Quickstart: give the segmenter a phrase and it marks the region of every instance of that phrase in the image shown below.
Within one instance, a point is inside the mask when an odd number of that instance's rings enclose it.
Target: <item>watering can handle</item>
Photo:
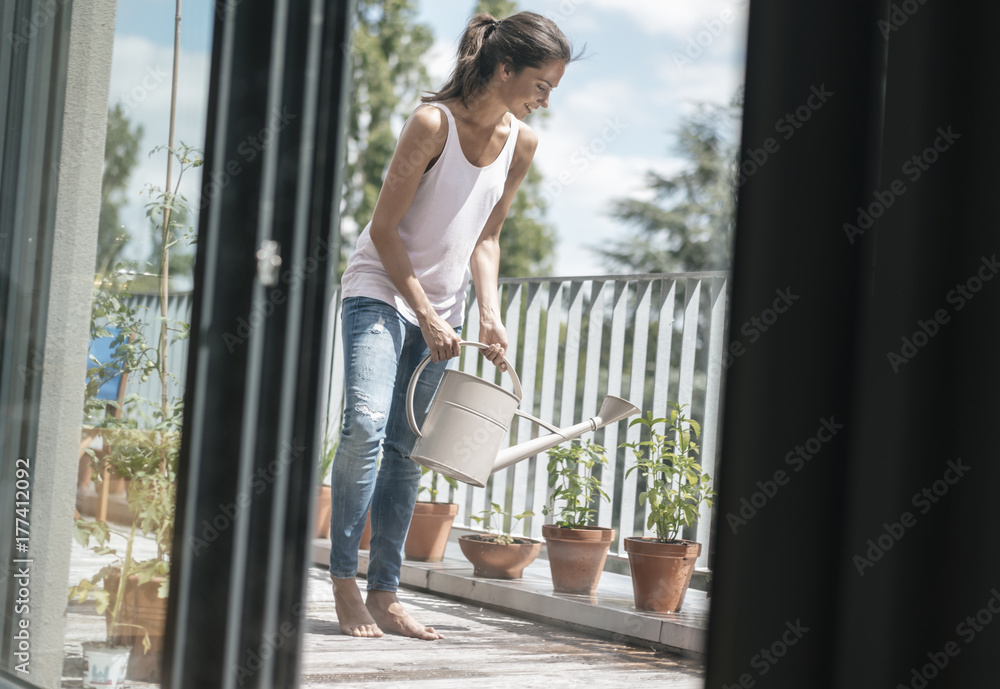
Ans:
[[[406,409],[408,422],[411,429],[418,438],[423,437],[421,431],[418,427],[413,407],[413,402],[416,386],[420,375],[431,360],[431,355],[427,355],[416,368],[412,376],[408,387],[406,399]],[[514,388],[513,392],[519,401],[522,397],[522,388],[518,377],[513,367],[507,359],[503,357],[503,362],[506,366],[506,370],[510,377]],[[459,345],[476,347],[483,351],[487,350],[489,346],[478,342],[468,341],[460,341]]]

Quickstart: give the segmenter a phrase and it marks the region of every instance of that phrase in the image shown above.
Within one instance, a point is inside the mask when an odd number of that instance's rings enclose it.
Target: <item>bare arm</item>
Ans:
[[[484,356],[504,370],[502,360],[508,345],[506,330],[502,322],[498,300],[498,280],[500,255],[499,238],[502,226],[518,189],[530,166],[537,144],[537,137],[532,129],[522,123],[520,129],[514,156],[502,196],[493,209],[477,242],[470,261],[470,267],[475,285],[480,315],[479,341],[491,346]]]
[[[370,230],[371,240],[388,275],[397,289],[415,313],[434,362],[439,362],[458,355],[460,338],[451,325],[436,312],[415,275],[412,264],[398,232],[398,225],[409,208],[424,171],[431,160],[441,154],[447,135],[447,119],[443,112],[433,106],[417,109],[408,120],[401,133],[374,210]]]

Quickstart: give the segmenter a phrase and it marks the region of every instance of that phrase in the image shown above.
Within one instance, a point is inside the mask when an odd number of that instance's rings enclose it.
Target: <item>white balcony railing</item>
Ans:
[[[701,456],[703,470],[715,477],[716,467],[728,272],[553,278],[501,279],[500,299],[510,344],[507,356],[520,374],[524,395],[520,409],[564,427],[595,414],[605,393],[619,395],[659,417],[667,414],[668,399],[688,406],[689,415],[702,425]],[[547,494],[546,457],[541,454],[494,474],[485,489],[462,485],[448,496],[461,506],[456,524],[472,527],[471,517],[496,502],[517,513],[530,509],[537,515],[521,524],[521,534],[540,537]],[[636,473],[626,479],[624,473],[633,457],[619,445],[639,439],[639,428],[620,421],[588,435],[605,446],[614,463],[603,471],[602,482],[612,501],[597,506],[596,523],[617,528],[618,538],[611,552],[622,553],[622,538],[645,533],[646,510],[637,500],[640,489]],[[335,294],[331,306],[325,416],[329,437],[336,438],[343,410],[343,357],[340,336],[340,299]],[[704,507],[698,525],[683,534],[704,544],[698,568],[710,568],[712,511]],[[458,364],[462,371],[486,376],[510,390],[509,381],[473,351],[465,350]],[[180,394],[187,358],[186,339],[171,345],[168,367],[177,378],[170,394]],[[141,319],[147,321],[150,339],[158,325],[159,306],[157,297],[134,297]],[[190,298],[186,295],[171,297],[170,318],[189,322]],[[474,295],[469,296],[464,337],[474,339],[478,330],[478,315]],[[158,400],[160,391],[134,377],[128,380],[127,392]],[[517,443],[528,439],[539,429],[515,418],[510,434]]]
[[[501,306],[510,344],[507,356],[517,369],[523,388],[522,410],[563,427],[595,415],[604,393],[622,396],[658,417],[667,415],[668,400],[687,405],[688,414],[702,425],[701,460],[704,472],[716,476],[728,272],[553,278],[501,279]],[[460,505],[457,525],[472,526],[471,517],[496,502],[516,513],[529,509],[537,515],[521,524],[520,534],[540,537],[548,488],[544,454],[495,473],[485,489],[464,485],[450,492],[450,499]],[[596,523],[616,528],[619,536],[611,551],[623,554],[622,538],[645,534],[646,511],[639,501],[638,472],[623,476],[633,457],[620,444],[638,440],[640,428],[624,422],[613,424],[588,435],[606,447],[613,464],[604,470],[601,481],[612,502],[597,505]],[[330,325],[327,431],[333,438],[339,429],[343,402],[343,362],[339,330],[340,298],[334,297]],[[509,381],[472,350],[464,350],[458,365],[465,372],[483,375],[510,390]],[[704,544],[698,568],[710,568],[712,513],[704,507],[698,524],[683,534]],[[469,296],[464,337],[473,340],[478,330],[478,315],[474,295]],[[510,435],[518,443],[538,432],[534,425],[515,418]]]

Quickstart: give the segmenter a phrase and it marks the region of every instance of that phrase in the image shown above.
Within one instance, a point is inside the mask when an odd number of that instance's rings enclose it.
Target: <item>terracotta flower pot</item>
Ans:
[[[503,579],[512,579],[521,578],[524,568],[538,556],[542,545],[541,541],[518,537],[513,544],[499,544],[492,541],[490,536],[467,535],[459,537],[459,544],[464,555],[473,564],[475,576]]]
[[[321,485],[318,489],[315,524],[315,537],[323,539],[329,538],[330,534],[330,523],[332,507],[331,502],[331,496],[332,490],[331,486],[325,485]]]
[[[599,582],[611,543],[614,539],[616,531],[612,528],[598,527],[587,527],[576,529],[564,528],[547,524],[542,526],[542,532],[545,539],[554,591],[562,593],[589,594],[595,591]]]
[[[404,547],[405,559],[417,561],[437,562],[443,559],[445,550],[453,521],[458,511],[458,505],[454,503],[416,502]]]
[[[128,676],[131,680],[158,682],[160,678],[160,663],[162,656],[164,633],[166,621],[168,598],[159,598],[158,591],[165,577],[157,576],[142,585],[138,584],[138,575],[131,575],[127,582],[119,618],[120,623],[137,626],[120,626],[114,636],[110,634],[111,620],[110,611],[105,615],[109,643],[115,645],[132,646],[132,652],[129,662]],[[116,573],[108,576],[104,581],[104,588],[109,591],[113,605],[122,576]],[[144,638],[143,629],[150,639],[150,650],[146,652],[143,644]]]
[[[662,612],[680,612],[694,571],[695,562],[701,551],[701,543],[681,540],[665,543],[652,538],[626,538],[624,544],[629,560],[636,609],[641,611]]]

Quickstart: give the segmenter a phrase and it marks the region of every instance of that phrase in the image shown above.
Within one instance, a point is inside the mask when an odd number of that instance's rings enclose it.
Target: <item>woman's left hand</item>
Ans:
[[[479,333],[480,342],[489,346],[488,350],[484,351],[484,356],[502,371],[506,371],[506,366],[503,361],[507,348],[507,335],[506,330],[502,323],[486,323],[484,322],[480,324]]]

